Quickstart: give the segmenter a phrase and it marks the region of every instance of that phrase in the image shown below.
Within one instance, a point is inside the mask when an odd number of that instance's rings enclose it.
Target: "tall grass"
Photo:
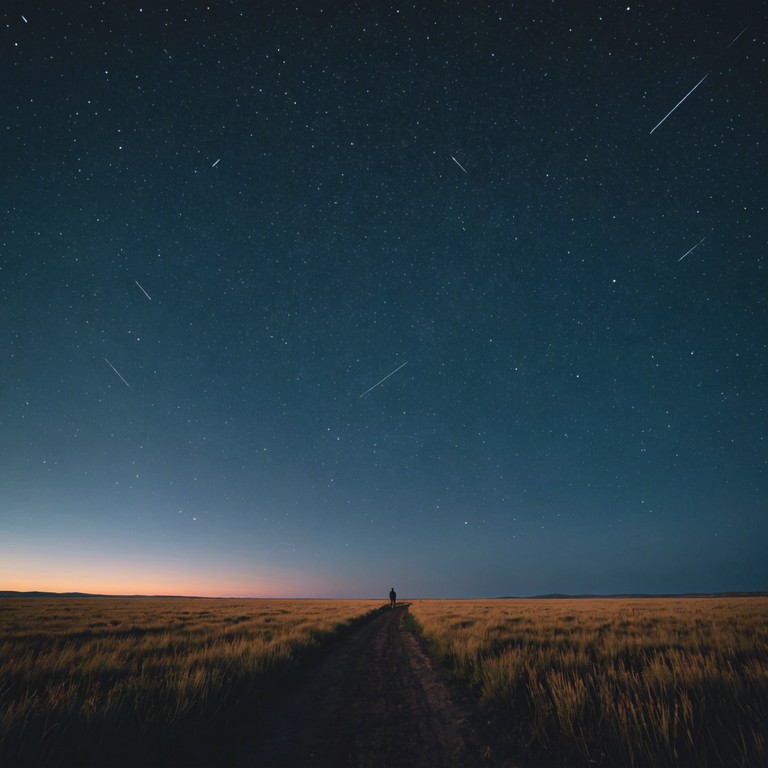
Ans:
[[[164,599],[0,599],[0,766],[125,765],[200,765],[221,763],[228,743],[258,723],[259,711],[269,705],[286,679],[327,639],[354,620],[381,606],[373,601],[299,601]]]
[[[694,766],[702,768],[765,768],[768,764],[768,600],[760,598],[668,599],[442,601],[413,602],[410,609],[433,651],[476,689],[486,713],[510,748],[537,764],[579,767],[666,768]]]

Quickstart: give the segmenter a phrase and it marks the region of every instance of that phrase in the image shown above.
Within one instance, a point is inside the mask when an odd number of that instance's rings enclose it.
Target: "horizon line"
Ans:
[[[557,599],[673,598],[718,597],[768,597],[768,590],[725,590],[721,591],[655,592],[587,593],[545,593],[529,595],[481,595],[470,597],[450,597],[416,596],[398,599],[400,603],[418,600],[516,600]],[[39,598],[43,597],[60,598],[113,598],[138,599],[242,600],[340,600],[380,600],[387,603],[389,598],[376,596],[339,597],[297,596],[290,597],[277,595],[267,596],[198,595],[128,593],[98,593],[75,591],[62,592],[39,590],[0,590],[0,598]]]

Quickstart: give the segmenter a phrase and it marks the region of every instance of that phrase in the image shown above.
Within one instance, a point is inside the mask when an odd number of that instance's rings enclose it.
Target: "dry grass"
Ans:
[[[755,768],[768,765],[768,598],[667,599],[436,601],[413,602],[410,610],[433,651],[479,692],[483,706],[509,746],[538,765],[650,767]]]
[[[175,599],[55,599],[0,599],[0,765],[16,766],[136,764],[188,765],[218,764],[233,736],[252,729],[261,707],[268,706],[281,685],[324,641],[356,619],[382,606],[374,601],[298,601]]]

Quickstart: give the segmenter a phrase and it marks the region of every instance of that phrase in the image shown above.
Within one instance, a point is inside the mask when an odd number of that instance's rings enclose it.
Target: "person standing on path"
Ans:
[[[390,603],[391,608],[395,609],[396,605],[396,593],[394,589],[394,587],[392,587],[389,593]]]

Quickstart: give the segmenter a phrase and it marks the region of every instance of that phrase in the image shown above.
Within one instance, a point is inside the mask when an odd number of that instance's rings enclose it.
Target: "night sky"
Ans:
[[[98,3],[6,2],[0,12],[0,589],[238,596],[377,597],[394,585],[402,598],[768,589],[768,14],[763,3],[483,2],[117,2]]]

